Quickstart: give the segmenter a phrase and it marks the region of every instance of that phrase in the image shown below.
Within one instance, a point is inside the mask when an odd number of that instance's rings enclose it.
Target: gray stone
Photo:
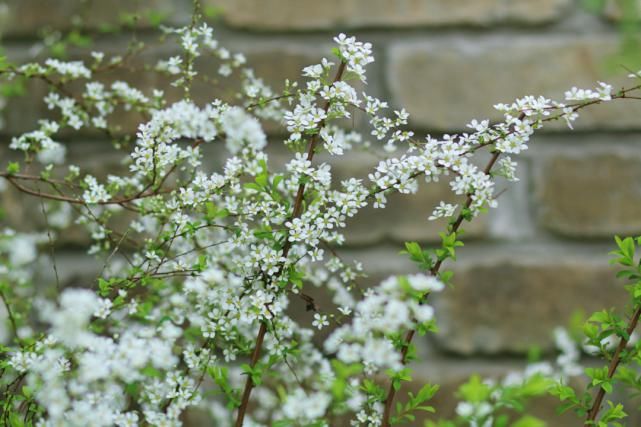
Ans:
[[[152,25],[148,18],[150,13],[159,14],[168,18],[167,22],[175,24],[188,22],[188,15],[189,7],[185,8],[179,1],[171,0],[120,0],[104,2],[98,1],[64,0],[10,0],[5,2],[0,10],[0,32],[9,36],[34,36],[44,29],[67,31],[79,26],[86,29],[101,30],[111,27],[119,26],[126,15],[138,15],[139,19],[132,21],[134,26],[139,29],[148,28]]]
[[[567,325],[572,314],[577,310],[587,313],[606,308],[617,308],[622,311],[625,306],[626,294],[623,287],[624,283],[615,279],[613,268],[608,265],[607,248],[600,247],[596,250],[587,250],[579,245],[560,246],[556,245],[513,245],[492,251],[478,247],[474,254],[463,251],[459,256],[463,261],[454,266],[453,288],[435,295],[432,301],[435,305],[440,330],[437,336],[437,343],[442,349],[466,355],[477,354],[526,353],[533,345],[548,351],[552,346],[552,332],[555,327]]]
[[[568,0],[466,0],[453,2],[449,0],[330,0],[322,2],[307,0],[208,0],[208,4],[220,7],[223,17],[228,24],[237,27],[266,30],[314,30],[340,27],[351,28],[374,27],[403,27],[459,25],[486,26],[499,23],[512,22],[535,24],[557,20],[573,3]]]
[[[535,205],[538,211],[538,217],[541,225],[557,233],[574,237],[607,237],[617,233],[627,235],[641,232],[641,156],[632,151],[602,151],[595,153],[569,153],[557,152],[538,162],[535,178]]]
[[[469,38],[455,37],[424,39],[395,43],[390,46],[387,76],[395,103],[406,108],[411,114],[411,119],[417,127],[440,130],[460,130],[473,118],[499,120],[503,117],[492,108],[498,102],[511,103],[514,99],[527,95],[542,95],[563,100],[564,91],[574,86],[588,88],[597,87],[597,80],[604,80],[613,84],[615,88],[633,86],[635,82],[625,77],[629,73],[619,66],[614,79],[606,71],[607,59],[619,49],[618,38],[606,36],[548,36],[535,37],[501,37]],[[575,125],[576,129],[640,129],[641,102],[620,101],[609,104],[594,106],[584,109]],[[552,124],[551,129],[567,129],[563,123]]]

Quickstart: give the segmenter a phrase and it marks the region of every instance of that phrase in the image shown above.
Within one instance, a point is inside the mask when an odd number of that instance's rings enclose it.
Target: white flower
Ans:
[[[104,54],[103,52],[93,51],[91,53],[92,58],[94,59],[96,63],[101,63],[104,58]]]
[[[91,73],[89,69],[85,67],[83,62],[81,61],[63,62],[56,59],[48,59],[44,62],[50,69],[58,73],[62,76],[70,77],[76,79],[82,77],[87,79],[91,77]]]
[[[474,407],[471,403],[467,402],[459,402],[456,408],[456,414],[462,417],[469,417],[473,415],[475,411]]]
[[[39,162],[46,165],[51,164],[60,164],[64,163],[65,159],[66,149],[62,144],[55,142],[49,139],[42,142],[41,149],[37,154],[37,158]]]
[[[313,326],[320,330],[329,325],[329,321],[327,320],[327,316],[323,314],[315,313],[314,316],[314,320],[312,323]]]
[[[351,314],[352,310],[350,307],[346,306],[342,306],[338,308],[339,312],[345,316],[347,316]]]
[[[339,50],[341,55],[341,59],[347,64],[347,70],[353,73],[359,77],[361,81],[366,82],[365,71],[365,66],[374,61],[374,57],[372,55],[372,45],[369,43],[357,42],[355,37],[348,37],[342,33],[333,39],[339,46]]]
[[[416,274],[412,275],[408,275],[407,278],[408,281],[413,288],[418,291],[440,291],[444,289],[444,284],[440,280],[435,277],[422,274]]]
[[[31,263],[36,260],[37,254],[36,244],[38,240],[36,237],[32,235],[18,234],[11,241],[11,249],[9,252],[9,260],[12,265],[16,267]]]
[[[454,212],[458,207],[458,205],[454,205],[446,203],[441,201],[439,205],[434,210],[432,214],[428,219],[431,221],[441,218],[447,218],[453,216]]]
[[[267,138],[259,122],[241,108],[237,107],[232,107],[223,113],[221,117],[222,128],[226,136],[226,146],[229,151],[234,154],[240,151],[242,147],[246,145],[257,151],[263,149],[267,143]]]
[[[99,302],[99,308],[95,311],[93,315],[97,317],[102,319],[106,319],[109,315],[111,312],[111,308],[113,305],[112,301],[108,299],[100,299]]]
[[[83,346],[88,345],[91,340],[91,334],[85,328],[90,319],[101,307],[100,299],[92,291],[84,289],[74,289],[70,288],[64,290],[60,297],[60,308],[51,312],[45,311],[41,313],[46,321],[52,325],[52,335],[70,347]]]
[[[351,344],[345,343],[340,346],[337,354],[337,358],[347,364],[359,362],[362,358],[361,354],[362,352],[362,346],[359,344]]]
[[[297,388],[287,398],[282,408],[283,413],[286,418],[304,421],[308,421],[304,424],[306,424],[310,421],[323,417],[331,401],[331,397],[326,393],[320,392],[307,394],[304,390]]]
[[[423,304],[424,305],[418,305],[413,308],[413,313],[417,321],[421,323],[427,322],[433,319],[434,315],[434,310],[431,306]]]
[[[88,187],[83,194],[84,201],[88,204],[94,204],[102,202],[105,202],[109,200],[109,195],[105,188],[101,183],[100,185],[94,176],[87,175],[84,180],[85,183]]]

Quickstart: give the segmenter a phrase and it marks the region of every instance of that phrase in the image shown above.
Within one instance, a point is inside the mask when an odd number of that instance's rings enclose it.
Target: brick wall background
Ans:
[[[590,311],[606,307],[621,307],[624,296],[621,284],[615,281],[607,257],[613,234],[641,234],[641,103],[629,101],[584,111],[572,134],[562,126],[553,127],[533,138],[530,150],[520,157],[520,182],[501,194],[499,208],[469,227],[455,270],[454,287],[435,298],[441,333],[415,341],[426,362],[417,370],[417,378],[445,384],[439,398],[445,414],[452,409],[453,385],[471,373],[496,374],[521,365],[530,347],[552,350],[551,329],[567,323],[574,310]],[[619,48],[614,1],[601,16],[587,13],[573,0],[207,0],[207,5],[223,8],[223,15],[214,24],[220,40],[233,50],[245,52],[253,68],[276,88],[282,88],[283,78],[299,79],[301,68],[329,54],[332,36],[342,30],[374,43],[377,58],[370,71],[368,91],[410,111],[415,134],[457,132],[472,118],[496,118],[491,105],[529,94],[561,97],[564,90],[574,85],[592,87],[598,79],[624,85],[626,72],[622,67],[609,74],[605,63]],[[352,225],[344,255],[361,259],[374,280],[395,273],[414,272],[414,267],[397,254],[407,239],[429,243],[438,238],[439,225],[426,220],[432,208],[448,191],[439,185],[423,189],[416,198],[396,197],[386,211],[371,210],[359,216]],[[180,23],[188,21],[191,1],[168,0],[92,2],[88,8],[82,0],[9,0],[2,14],[3,44],[11,57],[28,59],[34,35],[45,26],[68,30],[75,15],[84,14],[92,27],[116,18],[122,9],[154,8],[169,14],[171,22]],[[0,159],[8,159],[8,136],[32,128],[45,109],[41,101],[46,89],[34,84],[28,97],[13,99],[5,110],[4,143],[0,144]],[[82,234],[65,234],[56,252],[59,271],[64,281],[71,282],[90,276],[97,264],[81,252]],[[93,167],[105,173],[119,167],[113,151],[94,134],[68,140],[71,162]],[[7,211],[4,221],[22,229],[42,222],[37,203],[9,191],[2,194]],[[334,164],[339,175],[364,174],[377,158],[359,153]],[[128,39],[124,37],[99,36],[93,49],[112,51]],[[149,89],[163,84],[144,74],[126,77]],[[145,54],[147,60],[168,54],[166,49]],[[283,157],[274,134],[273,158]],[[214,94],[200,91],[197,96],[204,103]],[[149,35],[141,23],[137,34],[143,40]],[[212,150],[212,167],[219,160]],[[135,127],[136,116],[126,120]]]

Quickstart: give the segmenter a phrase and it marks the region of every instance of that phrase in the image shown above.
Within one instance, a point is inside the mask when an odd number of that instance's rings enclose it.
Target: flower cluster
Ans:
[[[456,408],[456,413],[471,427],[492,426],[497,422],[498,414],[505,408],[519,411],[526,399],[544,395],[549,388],[555,387],[558,381],[562,384],[566,384],[570,378],[581,376],[583,370],[578,364],[579,353],[577,344],[569,336],[567,330],[558,327],[554,332],[555,340],[559,353],[556,366],[546,361],[531,363],[521,371],[512,371],[499,381],[488,379],[481,382],[479,377],[474,377],[459,389],[459,394],[467,400],[460,401]]]
[[[245,64],[245,57],[220,46],[210,27],[195,20],[189,27],[162,29],[169,40],[176,39],[182,54],[161,59],[150,72],[168,76],[184,96],[178,100],[159,88],[143,90],[126,81],[109,82],[104,70],[127,65],[127,59],[93,52],[94,65],[56,60],[8,67],[8,75],[42,79],[50,88],[44,102],[57,119],[40,121],[36,129],[13,138],[10,148],[25,155],[23,174],[17,162],[0,173],[0,182],[41,199],[48,228],[82,227],[92,243],[88,251],[102,267],[95,282],[80,283],[78,288],[48,289],[33,285],[39,244],[54,247],[55,233],[26,234],[7,229],[0,234],[0,336],[10,356],[2,368],[3,412],[24,415],[37,426],[127,426],[150,425],[179,426],[186,408],[198,406],[208,412],[218,425],[327,425],[329,417],[351,415],[352,425],[387,426],[395,391],[406,378],[411,336],[434,331],[435,318],[427,297],[443,289],[452,275],[439,270],[444,262],[454,258],[461,224],[496,206],[496,178],[517,181],[517,164],[510,156],[526,150],[533,134],[551,120],[564,120],[571,125],[582,107],[618,98],[607,84],[588,90],[571,89],[563,102],[530,96],[495,106],[505,118],[499,123],[473,119],[464,133],[415,139],[407,110],[388,111],[388,103],[356,88],[367,82],[366,67],[373,62],[372,45],[342,34],[336,37],[336,59],[324,59],[301,70],[304,84],[289,83],[282,94],[276,93]],[[344,260],[336,250],[346,241],[345,228],[366,206],[384,208],[391,193],[411,194],[439,180],[448,183],[455,201],[437,203],[428,218],[448,221],[440,248],[424,250],[416,243],[406,244],[407,253],[425,273],[390,278],[366,290],[359,283],[364,274],[360,262]],[[561,331],[556,338],[563,352],[555,369],[539,365],[505,380],[501,394],[479,381],[472,386],[488,392],[459,404],[458,414],[474,426],[489,422],[498,404],[512,401],[509,391],[543,377],[577,375],[579,354]],[[82,129],[108,137],[122,157],[122,168],[105,176],[76,166],[62,167],[68,150],[62,134]],[[210,54],[219,62],[219,78],[237,74],[241,82],[238,101],[212,99],[202,105],[189,97],[193,82],[202,76],[197,59]],[[365,176],[336,177],[331,164],[317,161],[322,151],[335,158],[360,149],[379,155],[380,162]],[[285,160],[271,159],[265,120],[275,120],[283,127],[281,143],[293,153]],[[342,128],[340,122],[362,112],[369,124],[368,135]],[[122,137],[117,111],[141,118],[135,134]],[[311,288],[332,294],[331,304],[320,306],[311,294]],[[426,387],[412,402],[408,410],[418,407],[436,391]],[[490,150],[491,163],[479,167],[477,152]],[[378,382],[386,374],[392,385],[387,395]],[[294,313],[301,304],[314,313],[302,318]],[[33,155],[42,164],[34,175]]]
[[[366,370],[371,373],[387,369],[400,370],[402,366],[401,354],[397,351],[389,337],[399,331],[415,329],[420,325],[432,322],[434,311],[432,307],[422,302],[429,293],[442,290],[444,286],[439,280],[431,276],[419,275],[412,275],[405,277],[391,277],[381,283],[378,287],[367,290],[363,299],[357,302],[353,308],[352,322],[336,329],[325,342],[326,351],[337,353],[337,359],[346,364],[363,363]]]

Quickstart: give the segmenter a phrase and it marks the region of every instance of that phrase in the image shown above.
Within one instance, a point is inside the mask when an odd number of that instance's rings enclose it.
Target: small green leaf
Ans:
[[[20,172],[20,164],[17,162],[10,162],[7,167],[7,173],[12,174],[16,174]]]
[[[468,382],[464,384],[460,387],[458,391],[461,397],[468,401],[473,403],[486,401],[489,396],[491,392],[490,387],[486,384],[482,382],[480,376],[476,375],[473,375]]]
[[[516,421],[512,424],[512,427],[546,427],[546,423],[539,419],[529,415],[527,415],[522,417]]]

